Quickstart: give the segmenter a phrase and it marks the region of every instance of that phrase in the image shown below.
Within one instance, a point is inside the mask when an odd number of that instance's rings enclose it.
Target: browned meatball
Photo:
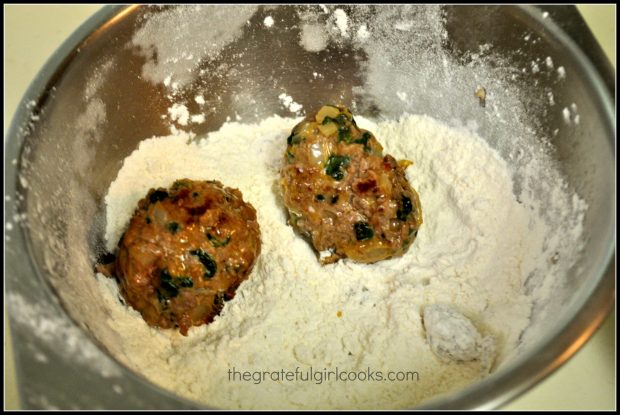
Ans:
[[[316,250],[320,252],[321,263],[327,264],[346,257],[358,262],[370,263],[403,254],[413,242],[422,221],[422,213],[418,195],[407,181],[404,169],[409,162],[403,161],[399,163],[390,155],[383,155],[383,149],[372,133],[357,127],[350,111],[344,107],[324,106],[314,115],[297,124],[288,138],[284,166],[281,171],[281,185],[285,204],[289,212],[289,221],[303,235],[310,239]]]
[[[119,243],[114,272],[120,283],[122,295],[130,305],[141,313],[145,321],[150,325],[164,328],[179,327],[182,334],[186,335],[189,328],[211,322],[223,307],[224,302],[232,298],[236,289],[243,280],[247,279],[260,252],[260,233],[255,210],[249,203],[244,202],[240,190],[225,187],[218,181],[194,181],[183,179],[175,182],[170,189],[151,189],[145,198],[140,201],[127,229]]]

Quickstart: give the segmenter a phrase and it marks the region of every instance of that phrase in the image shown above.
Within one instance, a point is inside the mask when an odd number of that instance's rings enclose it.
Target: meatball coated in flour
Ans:
[[[422,223],[422,213],[418,194],[408,183],[404,170],[410,162],[406,161],[397,162],[391,155],[383,155],[383,148],[371,132],[358,128],[349,109],[328,105],[321,108],[316,115],[308,118],[295,126],[287,141],[284,166],[281,171],[281,186],[285,203],[289,213],[289,222],[303,235],[309,239],[320,254],[320,259],[323,264],[331,263],[347,257],[357,262],[370,263],[402,255],[413,242]]]
[[[260,252],[260,233],[254,208],[243,200],[240,190],[225,187],[218,181],[193,181],[185,179],[175,181],[170,189],[151,189],[146,197],[140,200],[127,230],[121,238],[118,247],[118,254],[112,272],[120,282],[121,292],[126,301],[141,314],[149,325],[165,328],[179,327],[182,334],[186,335],[190,327],[211,322],[224,306],[224,302],[232,298],[239,284],[248,277]]]
[[[494,361],[496,352],[496,339],[491,335],[482,335],[470,320],[453,306],[446,304],[432,304],[425,307],[423,317],[423,323],[431,350],[441,359],[462,362],[477,360],[482,361],[482,370],[489,372]]]

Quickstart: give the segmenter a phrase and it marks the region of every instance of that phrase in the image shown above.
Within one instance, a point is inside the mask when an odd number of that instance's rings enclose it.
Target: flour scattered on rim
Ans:
[[[303,107],[302,105],[295,102],[291,96],[286,94],[287,93],[281,93],[278,97],[283,106],[287,108],[290,112],[295,113],[299,113],[299,112]]]
[[[180,6],[167,10],[152,8],[148,17],[134,35],[131,42],[147,60],[142,69],[142,76],[155,83],[161,82],[176,89],[182,87],[195,78],[195,72],[203,59],[215,57],[226,45],[240,37],[245,24],[257,10],[257,6],[243,5],[231,5],[227,7],[216,7],[195,5]],[[170,73],[174,74],[174,84],[170,77]]]
[[[367,39],[370,35],[370,33],[367,28],[366,24],[361,24],[358,29],[356,36],[358,41],[362,42]]]
[[[313,52],[318,52],[323,50],[327,47],[329,39],[327,32],[322,24],[314,23],[303,23],[300,35],[300,44],[306,51]]]
[[[189,112],[186,106],[181,104],[175,103],[168,110],[168,112],[172,121],[175,121],[184,126],[187,125],[190,117]]]
[[[339,31],[340,31],[340,35],[344,37],[348,37],[348,22],[349,20],[347,15],[345,11],[339,8],[333,12],[333,14],[334,18]]]
[[[558,79],[562,79],[566,78],[566,71],[564,67],[563,66],[559,66],[557,69]]]

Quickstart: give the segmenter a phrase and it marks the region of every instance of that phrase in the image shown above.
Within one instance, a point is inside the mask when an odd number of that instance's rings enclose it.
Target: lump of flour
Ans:
[[[427,339],[431,349],[436,355],[445,360],[451,360],[462,362],[477,360],[482,361],[482,366],[485,371],[489,370],[495,357],[495,339],[490,335],[482,336],[471,320],[453,307],[445,304],[432,304],[425,307],[423,316]]]

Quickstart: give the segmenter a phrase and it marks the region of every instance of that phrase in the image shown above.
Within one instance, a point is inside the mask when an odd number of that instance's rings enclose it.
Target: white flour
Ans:
[[[240,36],[246,23],[256,10],[256,6],[246,5],[234,5],[223,7],[193,5],[175,8],[152,14],[135,33],[131,41],[132,45],[137,47],[141,55],[147,60],[142,69],[142,76],[154,82],[163,82],[168,78],[167,87],[173,79],[172,87],[184,86],[191,81],[201,59],[216,57],[223,47]],[[169,79],[171,72],[175,75]]]
[[[300,35],[300,44],[306,51],[313,52],[318,52],[323,50],[327,47],[329,39],[327,34],[325,31],[323,26],[315,23],[306,23],[302,25],[302,29]]]
[[[548,258],[561,248],[556,238],[545,242],[549,229],[527,200],[516,201],[509,166],[481,139],[464,129],[449,128],[427,116],[408,116],[396,121],[378,123],[356,116],[359,125],[374,132],[386,151],[398,159],[407,158],[415,163],[407,169],[407,177],[420,194],[424,221],[414,244],[403,257],[369,265],[344,261],[321,267],[311,247],[288,226],[277,183],[286,137],[297,120],[274,116],[252,125],[229,122],[200,142],[184,135],[147,139],[125,161],[106,198],[108,248],[113,250],[138,202],[151,187],[168,186],[177,178],[213,179],[240,190],[257,211],[262,234],[262,253],[251,275],[212,324],[191,329],[187,338],[174,331],[150,328],[135,311],[120,304],[115,281],[97,275],[124,353],[117,358],[163,387],[213,406],[232,408],[407,408],[429,397],[463,386],[479,378],[484,370],[480,361],[450,362],[436,356],[429,347],[421,318],[424,305],[436,303],[452,304],[469,317],[483,334],[496,337],[499,364],[515,350],[520,336],[529,323],[534,298],[523,293],[524,280],[534,271],[554,279]],[[354,381],[298,382],[264,380],[260,383],[229,380],[229,370],[252,371],[308,370],[310,366],[316,371],[328,370],[351,371],[416,371],[420,379],[407,382]],[[543,289],[536,291],[538,297],[549,293]]]
[[[339,31],[341,36],[346,37],[348,36],[348,17],[345,11],[341,9],[336,9],[333,14],[334,17]]]
[[[299,111],[303,109],[302,105],[294,101],[293,98],[285,93],[283,93],[278,96],[278,98],[283,106],[287,108],[290,112],[295,113],[298,115]]]
[[[168,109],[168,113],[172,121],[177,121],[179,124],[184,126],[188,124],[190,117],[189,111],[185,105],[178,104],[174,103],[173,106]]]

